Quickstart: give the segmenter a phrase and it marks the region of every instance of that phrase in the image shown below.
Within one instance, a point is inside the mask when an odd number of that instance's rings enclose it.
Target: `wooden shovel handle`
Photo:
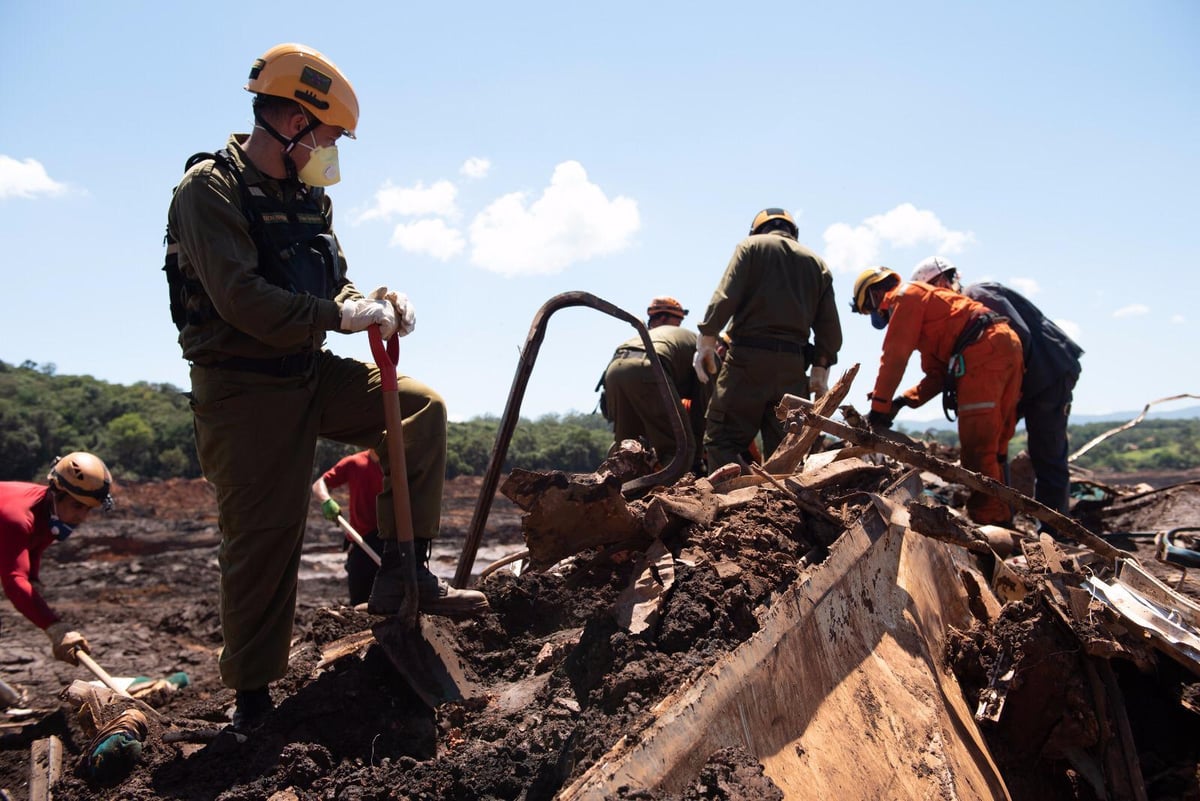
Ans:
[[[394,333],[385,345],[378,325],[372,325],[368,330],[372,352],[380,371],[385,417],[389,469],[392,491],[397,543],[412,542],[414,538],[402,425],[402,413],[400,407],[397,378],[398,348],[398,336]]]

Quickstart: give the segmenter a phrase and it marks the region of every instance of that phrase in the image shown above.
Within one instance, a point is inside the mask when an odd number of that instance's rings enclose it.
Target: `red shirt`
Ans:
[[[350,495],[349,512],[350,524],[360,535],[364,536],[378,529],[376,498],[382,490],[383,474],[380,465],[371,459],[368,451],[362,451],[342,459],[322,476],[327,488],[333,488],[348,485]]]
[[[59,619],[33,586],[39,575],[41,554],[56,540],[50,531],[50,511],[49,486],[21,482],[0,482],[0,582],[6,595],[18,611],[42,630]]]

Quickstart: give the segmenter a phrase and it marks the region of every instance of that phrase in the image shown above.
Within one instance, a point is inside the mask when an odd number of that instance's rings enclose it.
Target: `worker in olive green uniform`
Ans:
[[[643,437],[656,452],[660,465],[670,464],[678,448],[672,425],[672,411],[665,408],[651,363],[647,356],[642,338],[638,334],[617,348],[602,380],[605,391],[606,418],[613,422],[615,442]],[[703,420],[703,389],[692,369],[697,339],[696,334],[680,325],[688,311],[675,298],[664,296],[654,298],[647,309],[647,328],[654,348],[670,381],[673,396],[683,405],[689,417],[695,409],[695,418]],[[683,444],[690,454],[689,466],[698,469],[699,445],[695,431],[688,431],[689,441]]]
[[[223,683],[236,690],[235,727],[248,728],[260,723],[273,707],[268,684],[286,675],[316,441],[321,437],[381,451],[381,464],[387,469],[383,396],[379,368],[323,350],[327,331],[359,332],[377,324],[383,337],[412,332],[416,319],[407,298],[382,287],[365,298],[346,277],[346,262],[332,230],[331,203],[323,188],[339,181],[336,140],[354,135],[359,106],[351,85],[333,63],[312,48],[286,43],[268,50],[252,67],[246,89],[253,93],[254,132],[233,135],[222,152],[194,157],[172,199],[168,217],[168,283],[183,356],[191,363],[191,400],[198,454],[205,477],[216,487],[220,529],[220,615],[224,642],[219,662]],[[419,595],[419,609],[433,613],[473,612],[488,606],[482,593],[454,590],[427,570],[429,543],[438,531],[446,455],[446,409],[440,395],[411,377],[398,378],[407,470],[416,543],[397,543],[389,475],[378,501],[383,563],[367,606],[376,615],[405,611],[414,618],[412,598]]]
[[[782,439],[784,431],[773,410],[784,394],[820,396],[828,391],[828,368],[835,362],[843,340],[830,271],[820,257],[797,242],[798,229],[790,213],[780,208],[767,208],[757,214],[747,237],[738,244],[702,320],[694,364],[697,377],[705,383],[717,372],[717,338],[727,323],[731,345],[720,369],[708,408],[704,444],[710,470],[737,461],[761,430],[764,458],[769,458]]]

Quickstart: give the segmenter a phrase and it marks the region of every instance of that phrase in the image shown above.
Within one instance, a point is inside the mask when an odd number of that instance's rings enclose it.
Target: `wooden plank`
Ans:
[[[802,410],[810,425],[854,444],[865,446],[910,465],[936,474],[947,480],[995,497],[1019,511],[1024,512],[1051,526],[1062,536],[1075,541],[1089,548],[1113,566],[1117,558],[1130,556],[1088,530],[1076,521],[1051,509],[997,481],[931,455],[888,439],[865,429],[854,428]]]
[[[55,736],[34,741],[31,747],[31,755],[29,781],[29,801],[52,801],[51,787],[58,781],[61,773],[62,753],[62,742]]]
[[[822,432],[814,427],[805,425],[798,430],[787,434],[784,439],[763,465],[765,471],[772,474],[789,474],[794,472]],[[837,410],[847,394],[858,372],[860,365],[856,363],[842,375],[830,390],[811,405],[813,410],[823,417],[827,417]],[[795,413],[801,401],[807,400],[785,394],[775,412],[780,419],[786,419]]]

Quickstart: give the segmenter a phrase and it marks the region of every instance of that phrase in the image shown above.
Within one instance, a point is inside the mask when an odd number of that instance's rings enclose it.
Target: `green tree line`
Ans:
[[[39,365],[28,361],[16,366],[0,361],[0,480],[39,480],[47,473],[55,457],[76,450],[87,450],[102,457],[120,481],[178,477],[192,478],[201,476],[193,435],[192,418],[186,392],[172,385],[141,382],[128,386],[101,381],[89,376],[57,375],[54,364]],[[567,414],[520,420],[509,443],[504,470],[516,466],[539,470],[591,471],[602,462],[612,441],[611,426],[598,414]],[[487,469],[499,426],[496,416],[449,424],[447,476],[482,475]],[[315,470],[325,470],[354,448],[322,440],[318,446]]]
[[[41,480],[56,456],[75,450],[88,450],[102,457],[121,481],[201,476],[195,445],[187,393],[173,385],[141,382],[129,386],[109,383],[88,376],[57,375],[54,364],[7,364],[0,360],[0,480]],[[504,469],[515,467],[537,470],[592,471],[604,459],[612,440],[611,426],[598,414],[547,415],[534,420],[521,418],[508,445]],[[1186,469],[1200,465],[1200,420],[1155,420],[1148,420],[1101,443],[1078,460],[1079,465],[1094,470],[1124,472],[1148,469]],[[447,477],[486,473],[499,425],[499,418],[488,416],[449,424]],[[318,446],[315,470],[323,470],[354,449],[323,440]],[[1077,448],[1117,424],[1091,423],[1070,427],[1071,447]],[[952,445],[958,442],[953,429],[920,434]],[[1014,455],[1025,446],[1024,432],[1018,432],[1009,449]]]

